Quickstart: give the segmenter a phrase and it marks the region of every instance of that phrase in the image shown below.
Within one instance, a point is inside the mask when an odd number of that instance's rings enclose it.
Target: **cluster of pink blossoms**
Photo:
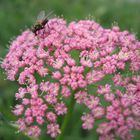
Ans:
[[[78,22],[72,22],[67,25],[65,20],[56,18],[49,20],[44,29],[38,31],[37,36],[29,30],[24,32],[13,41],[5,58],[1,66],[4,68],[7,74],[7,79],[12,81],[17,80],[20,86],[19,90],[15,95],[17,100],[20,100],[20,104],[16,105],[13,111],[15,115],[19,117],[17,124],[20,130],[26,132],[29,136],[38,137],[41,133],[41,126],[46,124],[46,133],[54,138],[61,133],[60,127],[56,119],[61,115],[65,115],[68,110],[65,100],[70,98],[73,93],[77,104],[84,105],[86,106],[88,111],[80,118],[83,122],[82,127],[89,130],[93,128],[96,120],[103,120],[96,129],[100,140],[114,140],[118,137],[124,140],[129,140],[133,138],[132,131],[136,130],[140,130],[140,42],[136,40],[135,36],[127,31],[120,32],[119,27],[115,26],[110,29],[105,29],[95,22],[90,20],[82,20]],[[89,90],[92,86],[94,90]]]

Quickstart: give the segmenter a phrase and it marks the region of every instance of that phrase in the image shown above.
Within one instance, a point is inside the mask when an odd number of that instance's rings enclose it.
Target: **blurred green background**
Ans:
[[[87,19],[90,15],[91,17],[89,18],[98,21],[102,26],[107,28],[112,26],[112,24],[118,24],[122,30],[128,30],[136,35],[139,40],[140,38],[140,0],[0,0],[0,57],[4,57],[8,51],[7,47],[9,44],[8,42],[10,41],[24,30],[31,27],[35,20],[37,15],[41,10],[45,10],[46,12],[53,11],[58,16],[64,15],[62,16],[69,22],[72,20]],[[0,140],[28,140],[29,138],[24,135],[20,133],[16,133],[16,129],[13,129],[8,123],[15,120],[15,118],[11,112],[11,107],[16,104],[15,98],[14,100],[14,95],[17,90],[18,86],[13,82],[7,81],[5,75],[0,68]],[[82,130],[81,127],[80,116],[82,112],[82,108],[76,107],[70,124],[67,130],[67,135],[64,140],[97,140],[98,136],[95,131],[95,129],[89,132]],[[140,140],[140,134],[136,133],[134,140]],[[47,140],[51,139],[49,138],[43,136],[43,140],[47,139]],[[72,129],[70,128],[75,127]]]

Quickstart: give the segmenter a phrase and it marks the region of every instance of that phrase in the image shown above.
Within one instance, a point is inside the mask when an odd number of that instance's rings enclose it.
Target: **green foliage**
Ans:
[[[139,0],[136,2],[132,0],[0,0],[0,57],[4,57],[7,52],[7,48],[6,47],[10,39],[19,34],[24,30],[31,27],[35,20],[37,15],[41,10],[45,10],[46,12],[53,11],[58,16],[62,15],[68,22],[72,20],[86,19],[86,18],[95,20],[105,27],[108,28],[112,26],[112,24],[118,24],[122,30],[128,30],[136,35],[140,40],[140,15],[139,17],[140,9],[140,2]],[[11,113],[11,106],[15,106],[16,102],[14,98],[14,95],[17,90],[18,86],[15,82],[10,82],[5,80],[5,75],[0,68],[0,113],[2,113],[0,117],[0,140],[28,140],[29,138],[23,134],[19,133],[15,133],[17,130],[9,125],[9,121],[13,121],[17,118]],[[80,117],[82,113],[84,106],[83,108],[76,106],[71,119],[71,123],[70,123],[66,133],[68,135],[63,139],[68,140],[97,140],[98,136],[96,133],[95,129],[89,132],[81,129],[81,124]],[[44,131],[44,135],[42,135],[42,140],[49,140],[50,138],[46,136]],[[140,134],[137,132],[135,135],[135,140],[139,140]],[[93,94],[93,89],[89,87],[89,89]],[[98,124],[96,122],[95,126]]]

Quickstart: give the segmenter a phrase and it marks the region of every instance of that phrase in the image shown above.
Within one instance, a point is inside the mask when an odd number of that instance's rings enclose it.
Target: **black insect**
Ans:
[[[48,18],[52,13],[51,11],[46,17],[45,15],[45,11],[42,11],[38,14],[37,19],[35,25],[33,25],[32,30],[32,32],[36,35],[37,35],[37,31],[38,31],[44,28],[47,23],[48,23],[49,19]]]

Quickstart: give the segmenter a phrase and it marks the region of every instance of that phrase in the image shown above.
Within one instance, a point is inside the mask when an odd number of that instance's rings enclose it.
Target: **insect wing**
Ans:
[[[44,19],[45,17],[45,11],[41,11],[38,15],[37,17],[37,21],[40,21]]]
[[[46,17],[49,18],[53,13],[53,11],[50,11],[47,15]]]
[[[53,13],[53,11],[50,11],[47,15],[47,17],[50,17]]]
[[[47,15],[46,17],[45,15],[45,17],[42,21],[41,23],[44,27],[47,22],[48,22],[49,18],[53,13],[53,11],[49,12]]]

